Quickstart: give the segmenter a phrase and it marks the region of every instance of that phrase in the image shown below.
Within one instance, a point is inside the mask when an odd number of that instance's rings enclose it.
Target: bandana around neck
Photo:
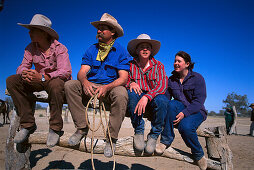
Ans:
[[[115,39],[109,44],[107,44],[99,42],[99,48],[96,60],[99,61],[104,61],[104,60],[107,56],[109,52],[115,41]]]

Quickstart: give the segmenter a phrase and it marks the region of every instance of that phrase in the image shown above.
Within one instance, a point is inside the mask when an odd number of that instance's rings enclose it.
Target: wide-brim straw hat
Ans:
[[[254,106],[254,103],[250,103],[252,104],[248,107],[250,107]]]
[[[59,35],[58,34],[55,30],[51,28],[52,24],[51,20],[47,17],[41,14],[35,14],[32,19],[30,23],[31,24],[27,24],[17,23],[17,24],[29,29],[33,28],[37,28],[42,30],[46,32],[51,36],[57,40],[59,39]]]
[[[160,41],[156,40],[152,40],[149,35],[145,34],[141,34],[136,38],[138,39],[134,39],[130,41],[129,42],[127,48],[127,49],[131,56],[135,57],[137,56],[136,51],[137,45],[139,45],[141,43],[146,43],[144,42],[151,44],[152,48],[151,55],[154,56],[158,53],[159,50],[161,45]]]
[[[104,25],[108,25],[113,28],[114,28],[116,32],[118,37],[120,37],[124,35],[124,33],[123,29],[120,24],[119,24],[115,18],[107,13],[104,13],[101,18],[100,21],[95,21],[90,23],[97,29],[98,29],[98,26],[103,24]]]

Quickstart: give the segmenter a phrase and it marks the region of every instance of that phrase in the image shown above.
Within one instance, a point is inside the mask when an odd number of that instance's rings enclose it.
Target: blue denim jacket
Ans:
[[[87,75],[87,79],[92,82],[94,83],[101,84],[108,84],[112,82],[118,78],[119,77],[118,72],[120,70],[124,70],[129,71],[130,67],[129,63],[131,59],[130,55],[128,53],[121,45],[116,42],[115,42],[112,47],[106,58],[103,62],[99,61],[96,60],[96,59],[98,52],[98,43],[94,44],[88,48],[84,55],[82,59],[82,65],[89,65],[91,68]]]
[[[173,98],[183,103],[186,107],[182,112],[184,113],[185,117],[186,117],[192,114],[199,112],[203,115],[204,119],[204,121],[207,117],[207,112],[204,106],[204,104],[206,97],[206,86],[204,78],[198,73],[191,70],[189,70],[188,74],[185,78],[182,84],[180,81],[178,77],[177,78],[177,73],[173,71],[172,74],[173,74],[170,78],[169,76],[168,85],[168,89],[165,95],[171,100],[173,96]]]

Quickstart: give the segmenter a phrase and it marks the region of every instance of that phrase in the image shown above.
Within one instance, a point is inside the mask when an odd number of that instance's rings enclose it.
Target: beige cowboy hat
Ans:
[[[248,107],[250,107],[254,106],[254,103],[250,103],[252,104]]]
[[[158,53],[159,50],[161,45],[160,41],[154,40],[151,39],[149,35],[145,34],[141,34],[136,38],[138,39],[134,39],[130,41],[129,42],[127,48],[127,49],[131,56],[137,56],[136,51],[137,45],[140,45],[138,44],[146,42],[150,44],[151,44],[152,48],[151,55],[154,56]]]
[[[45,16],[40,14],[35,14],[32,19],[30,23],[31,24],[25,24],[17,23],[17,24],[29,29],[32,28],[37,28],[42,30],[46,32],[57,40],[59,39],[59,35],[58,34],[55,30],[51,28],[52,24],[51,20]]]
[[[107,13],[104,13],[101,18],[100,21],[95,21],[90,23],[97,29],[98,29],[98,25],[99,25],[103,24],[108,25],[112,27],[116,30],[117,36],[120,37],[124,35],[123,29],[120,25],[115,18]]]

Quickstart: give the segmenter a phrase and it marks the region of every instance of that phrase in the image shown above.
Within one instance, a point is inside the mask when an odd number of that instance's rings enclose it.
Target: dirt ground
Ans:
[[[88,170],[92,169],[91,162],[91,154],[77,151],[72,149],[56,146],[52,148],[48,148],[44,145],[34,144],[32,147],[32,151],[30,157],[31,166],[33,170],[50,169],[84,169]],[[248,136],[250,123],[249,118],[238,118],[237,131],[237,135],[232,135],[228,136],[228,143],[233,154],[233,165],[235,170],[249,170],[254,169],[254,137]],[[175,170],[183,170],[198,169],[197,166],[184,162],[172,159],[157,156],[147,157],[129,157],[116,155],[116,170],[123,170],[127,169],[136,170],[166,170],[170,169]],[[0,169],[5,169],[5,147],[9,124],[5,125],[2,125],[2,116],[0,119]],[[106,158],[101,154],[95,154],[94,159],[95,169],[111,170],[113,166],[113,158]],[[37,131],[48,131],[48,119],[44,110],[38,110],[35,115],[36,117]],[[129,118],[125,118],[119,134],[119,138],[133,135],[133,130]],[[208,117],[208,119],[200,126],[205,127],[220,126],[225,124],[224,118],[220,117]],[[176,129],[176,138],[171,146],[187,152],[191,150],[185,145]],[[68,122],[64,121],[64,132],[72,133],[76,130],[70,116],[68,118]],[[146,135],[150,129],[150,125],[149,121],[146,121]],[[205,152],[205,138],[199,138]],[[101,131],[96,134],[97,137],[103,137],[103,133]]]

